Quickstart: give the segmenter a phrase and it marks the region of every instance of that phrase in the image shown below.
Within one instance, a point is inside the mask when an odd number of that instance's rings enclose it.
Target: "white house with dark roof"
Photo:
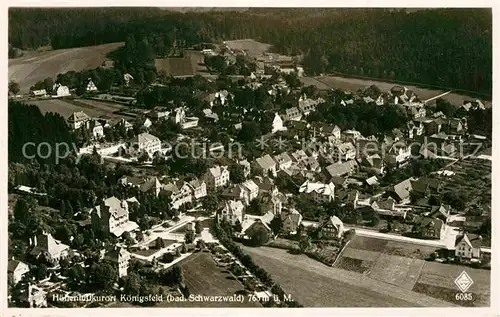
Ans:
[[[119,247],[120,248],[117,247],[112,250],[106,253],[104,257],[104,259],[105,259],[113,263],[116,267],[118,274],[119,279],[128,275],[128,270],[131,258],[131,254],[126,249]]]
[[[257,184],[252,180],[248,180],[241,184],[241,185],[243,189],[246,193],[248,197],[248,201],[250,202],[251,201],[257,197],[259,193],[259,188]]]
[[[37,258],[42,255],[50,262],[57,263],[59,260],[67,257],[69,249],[69,246],[57,240],[49,233],[44,232],[44,233],[34,237],[32,242],[33,248],[30,253]]]
[[[32,90],[31,93],[34,97],[47,97],[47,93],[45,89],[41,89],[39,90]]]
[[[226,201],[224,206],[220,211],[217,218],[219,222],[224,221],[228,221],[231,225],[235,225],[238,221],[240,224],[243,222],[243,218],[244,206],[242,202],[238,200],[228,200],[230,201]]]
[[[191,188],[193,192],[193,195],[195,199],[200,199],[206,196],[207,196],[207,189],[205,181],[201,180],[197,178],[195,178],[188,182],[188,184]]]
[[[343,162],[352,160],[356,158],[356,149],[352,143],[350,142],[343,142],[345,143],[335,144],[333,146],[333,156],[334,158],[339,160],[339,162]]]
[[[30,271],[28,265],[22,262],[17,260],[12,259],[8,261],[8,279],[9,283],[16,284]]]
[[[102,124],[97,120],[93,119],[91,120],[90,120],[88,125],[93,137],[98,140],[104,137],[104,130]]]
[[[280,170],[284,170],[290,168],[292,164],[292,160],[290,156],[287,152],[284,152],[275,156],[274,155],[274,160],[277,164],[277,169]]]
[[[320,224],[319,229],[322,234],[322,237],[328,239],[336,239],[341,238],[345,230],[343,223],[337,216],[331,216]]]
[[[67,120],[68,123],[71,128],[71,129],[76,130],[82,127],[86,127],[88,121],[90,121],[90,117],[85,113],[82,111],[78,111],[80,112],[75,112],[71,115],[69,117]]]
[[[153,157],[155,153],[161,151],[161,142],[159,138],[155,136],[148,133],[142,133],[138,135],[133,139],[134,145],[135,146],[137,146],[138,151],[142,153],[142,152],[146,152],[151,157]]]
[[[218,165],[216,166],[208,169],[204,176],[204,179],[208,188],[208,189],[213,190],[217,188],[225,186],[228,184],[230,177],[230,173],[227,166],[220,166]]]
[[[468,233],[464,233],[463,235],[457,237],[457,241],[455,247],[455,256],[459,258],[474,261],[479,261],[481,258],[481,251],[482,237],[475,234]]]
[[[123,233],[132,231],[138,228],[138,225],[134,222],[129,220],[129,215],[128,204],[126,200],[122,201],[113,196],[102,201],[100,205],[94,207],[91,212],[91,219],[94,230],[112,234],[118,237],[122,235]]]
[[[171,200],[171,207],[174,209],[179,209],[183,205],[189,202],[192,202],[194,196],[193,187],[186,182],[174,181],[175,182],[170,182],[162,186],[162,190],[165,191],[168,196]]]
[[[69,96],[71,95],[68,87],[60,84],[58,83],[54,84],[52,91],[56,94],[52,96],[55,97],[62,97]]]
[[[320,202],[326,202],[333,201],[334,199],[335,185],[331,182],[327,184],[322,183],[318,182],[312,182],[308,180],[301,185],[299,189],[299,193],[302,193],[311,196],[315,201]]]

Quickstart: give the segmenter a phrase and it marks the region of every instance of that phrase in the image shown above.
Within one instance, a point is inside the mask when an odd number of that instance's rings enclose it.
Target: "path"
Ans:
[[[442,97],[451,93],[453,91],[448,91],[439,95],[428,99],[424,101],[424,105],[425,104],[431,101]]]

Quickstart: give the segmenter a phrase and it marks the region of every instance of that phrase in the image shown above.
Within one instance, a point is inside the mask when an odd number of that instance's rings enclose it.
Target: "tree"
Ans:
[[[204,249],[206,247],[205,243],[203,239],[199,239],[197,242],[197,248],[202,249]]]
[[[132,273],[129,273],[125,280],[124,289],[126,293],[131,294],[139,294],[140,287],[141,283],[141,279],[139,275],[138,275],[134,272],[130,272]]]
[[[230,174],[230,179],[233,183],[238,184],[240,184],[244,182],[246,178],[245,177],[244,168],[242,165],[238,164],[235,164],[231,166],[229,170]]]
[[[202,198],[202,206],[205,210],[207,213],[211,214],[217,211],[218,204],[218,200],[216,196],[212,194],[210,194]]]
[[[190,230],[188,230],[185,234],[185,242],[187,243],[191,243],[193,242],[195,238],[195,234],[194,231]]]
[[[15,95],[20,91],[20,87],[18,83],[13,81],[9,81],[8,86],[8,91],[13,94]]]
[[[237,220],[234,227],[234,232],[239,233],[243,230],[241,222],[238,220]]]
[[[304,238],[301,238],[300,242],[299,240],[299,247],[302,253],[303,253],[309,248],[311,244],[309,236]]]
[[[165,245],[164,240],[160,237],[158,237],[155,242],[155,248],[157,249],[161,249],[165,247]]]
[[[173,282],[176,284],[178,284],[182,283],[184,278],[183,275],[182,269],[177,265],[174,265],[174,267],[172,269]]]
[[[143,151],[137,159],[137,162],[142,163],[149,161],[150,161],[150,157],[148,153],[149,152]]]
[[[268,240],[269,242],[269,234],[264,228],[258,227],[257,229],[253,230],[254,231],[250,233],[250,241],[252,245],[257,247],[260,246],[264,245]]]
[[[92,284],[98,289],[107,290],[111,289],[112,285],[116,280],[118,275],[116,269],[108,263],[101,263],[95,264],[91,267],[91,275],[90,273]]]
[[[198,221],[196,221],[195,224],[195,231],[197,235],[201,234],[202,230],[202,227],[200,222]]]
[[[275,235],[277,235],[281,232],[283,225],[283,223],[280,215],[275,215],[273,219],[272,219],[270,223],[270,227]]]
[[[262,133],[259,124],[253,121],[249,121],[251,122],[244,122],[238,136],[239,140],[243,142],[252,142],[261,137]]]
[[[142,241],[144,239],[144,235],[142,231],[138,231],[136,234],[136,237],[137,241]]]

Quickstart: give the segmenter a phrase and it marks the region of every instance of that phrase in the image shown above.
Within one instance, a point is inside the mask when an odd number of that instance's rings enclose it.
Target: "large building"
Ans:
[[[307,181],[301,185],[298,192],[310,196],[314,200],[319,203],[333,201],[334,199],[334,193],[335,185],[331,182],[327,184]]]
[[[233,200],[229,200],[231,201],[226,201],[225,205],[219,213],[218,216],[218,221],[225,221],[231,224],[232,225],[234,225],[239,222],[241,224],[243,221],[243,216],[244,206],[242,202],[238,200],[239,201]]]
[[[57,263],[61,259],[67,257],[69,249],[69,246],[53,238],[53,236],[49,233],[43,233],[34,237],[32,241],[33,249],[31,250],[31,254],[36,257],[44,256],[47,260],[53,263]]]
[[[127,276],[131,256],[129,252],[123,248],[116,248],[105,254],[104,259],[108,260],[116,265],[118,273],[118,277],[121,278]]]
[[[89,121],[90,121],[90,117],[85,113],[82,111],[78,111],[80,112],[74,112],[67,120],[70,127],[74,130],[76,130],[82,127],[86,128],[88,120]]]
[[[141,133],[134,138],[134,146],[136,146],[138,151],[142,153],[142,152],[146,152],[150,157],[154,157],[153,156],[156,152],[161,151],[161,142],[159,138],[155,136],[148,133]]]
[[[215,188],[226,186],[229,181],[230,173],[227,166],[216,166],[214,167],[209,169],[206,174],[205,173],[204,179],[208,188],[211,190],[217,189]]]
[[[117,198],[113,196],[102,201],[100,205],[94,207],[91,213],[92,224],[94,228],[94,230],[112,234],[116,236],[120,236],[125,232],[129,232],[138,228],[138,225],[134,222],[129,220],[129,213],[128,204],[126,200],[121,201]]]
[[[16,284],[24,277],[24,275],[30,271],[28,265],[20,261],[19,261],[12,259],[8,261],[8,279],[9,283]]]

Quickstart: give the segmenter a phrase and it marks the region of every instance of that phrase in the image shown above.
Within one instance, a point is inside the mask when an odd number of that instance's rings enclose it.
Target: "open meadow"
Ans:
[[[337,268],[361,274],[378,281],[447,301],[457,305],[470,306],[489,306],[490,271],[479,269],[474,269],[464,266],[424,261],[435,249],[431,247],[407,243],[357,236],[345,248],[335,266]],[[475,282],[469,291],[473,293],[473,301],[455,301],[455,293],[460,292],[454,282],[459,275],[464,269]]]
[[[35,83],[48,77],[55,79],[58,74],[70,71],[80,71],[86,69],[93,69],[99,67],[106,59],[106,55],[112,51],[123,45],[121,42],[86,47],[65,49],[40,52],[30,52],[25,56],[13,59],[9,59],[8,73],[9,81],[12,80],[20,84],[21,93],[27,93],[30,86],[34,85]]]
[[[58,113],[67,119],[74,112],[82,111],[92,117],[98,117],[110,119],[127,118],[122,115],[115,113],[116,112],[127,108],[118,104],[114,104],[92,100],[74,99],[48,99],[44,100],[30,100],[25,103],[29,104],[36,105],[40,110],[43,113],[51,112]]]

